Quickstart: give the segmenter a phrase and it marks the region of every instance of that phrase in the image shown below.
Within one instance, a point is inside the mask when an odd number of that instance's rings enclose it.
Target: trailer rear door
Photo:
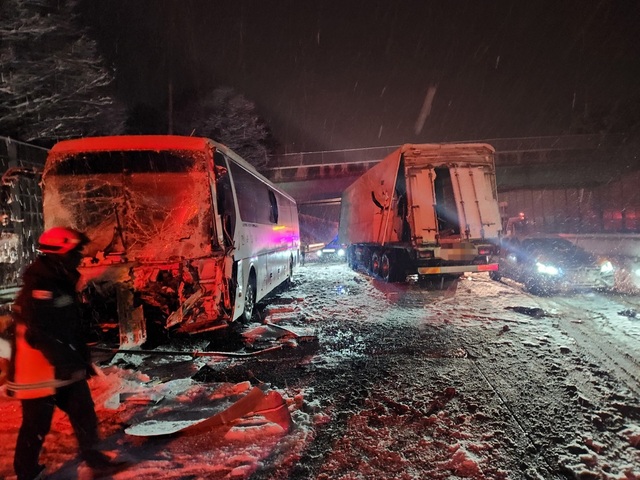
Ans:
[[[430,242],[434,242],[437,231],[437,221],[436,217],[433,184],[435,177],[435,171],[431,168],[409,168],[407,174],[408,191],[410,211],[409,219],[415,236],[422,237],[422,243]]]
[[[496,238],[500,229],[500,216],[496,201],[493,197],[492,185],[487,181],[483,167],[451,167],[453,189],[455,197],[460,221],[461,231],[469,230],[470,238]]]

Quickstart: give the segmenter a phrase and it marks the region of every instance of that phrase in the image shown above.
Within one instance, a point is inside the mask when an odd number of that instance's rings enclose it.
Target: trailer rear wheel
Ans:
[[[377,251],[372,254],[371,261],[371,274],[374,276],[379,276],[380,274],[381,260],[380,255]]]
[[[394,274],[394,268],[393,263],[391,259],[392,255],[388,252],[385,252],[382,256],[380,262],[380,270],[379,274],[382,279],[386,282],[390,283],[395,281]]]
[[[347,263],[349,267],[353,270],[356,270],[357,264],[357,260],[356,260],[354,248],[350,245],[347,250],[347,255],[346,253],[347,259]]]
[[[371,250],[368,248],[363,248],[361,252],[360,261],[360,265],[364,268],[367,273],[371,273],[372,271],[372,257]]]

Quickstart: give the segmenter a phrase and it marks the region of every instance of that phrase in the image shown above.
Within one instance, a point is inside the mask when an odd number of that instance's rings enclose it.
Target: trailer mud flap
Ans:
[[[132,289],[120,284],[116,287],[117,307],[119,322],[119,334],[120,348],[125,349],[127,348],[138,347],[145,343],[147,339],[146,325],[142,305],[134,308],[133,303],[134,296]]]

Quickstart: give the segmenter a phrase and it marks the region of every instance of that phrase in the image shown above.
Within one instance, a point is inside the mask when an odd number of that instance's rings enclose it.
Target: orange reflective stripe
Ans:
[[[53,366],[44,356],[41,351],[33,348],[29,345],[25,338],[26,329],[25,325],[18,323],[16,326],[16,348],[14,366],[14,375],[12,381],[8,382],[7,389],[12,390],[14,398],[36,398],[51,395],[55,392],[55,386],[49,383],[55,381],[55,370]]]

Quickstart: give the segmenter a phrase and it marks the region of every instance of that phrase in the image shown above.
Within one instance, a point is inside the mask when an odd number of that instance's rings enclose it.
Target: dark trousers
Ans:
[[[82,380],[56,390],[55,395],[41,398],[22,400],[22,423],[19,431],[14,458],[14,467],[18,480],[32,479],[39,471],[38,459],[45,437],[50,430],[55,405],[67,414],[77,439],[80,451],[92,449],[98,441],[97,422],[93,400],[86,380]]]

